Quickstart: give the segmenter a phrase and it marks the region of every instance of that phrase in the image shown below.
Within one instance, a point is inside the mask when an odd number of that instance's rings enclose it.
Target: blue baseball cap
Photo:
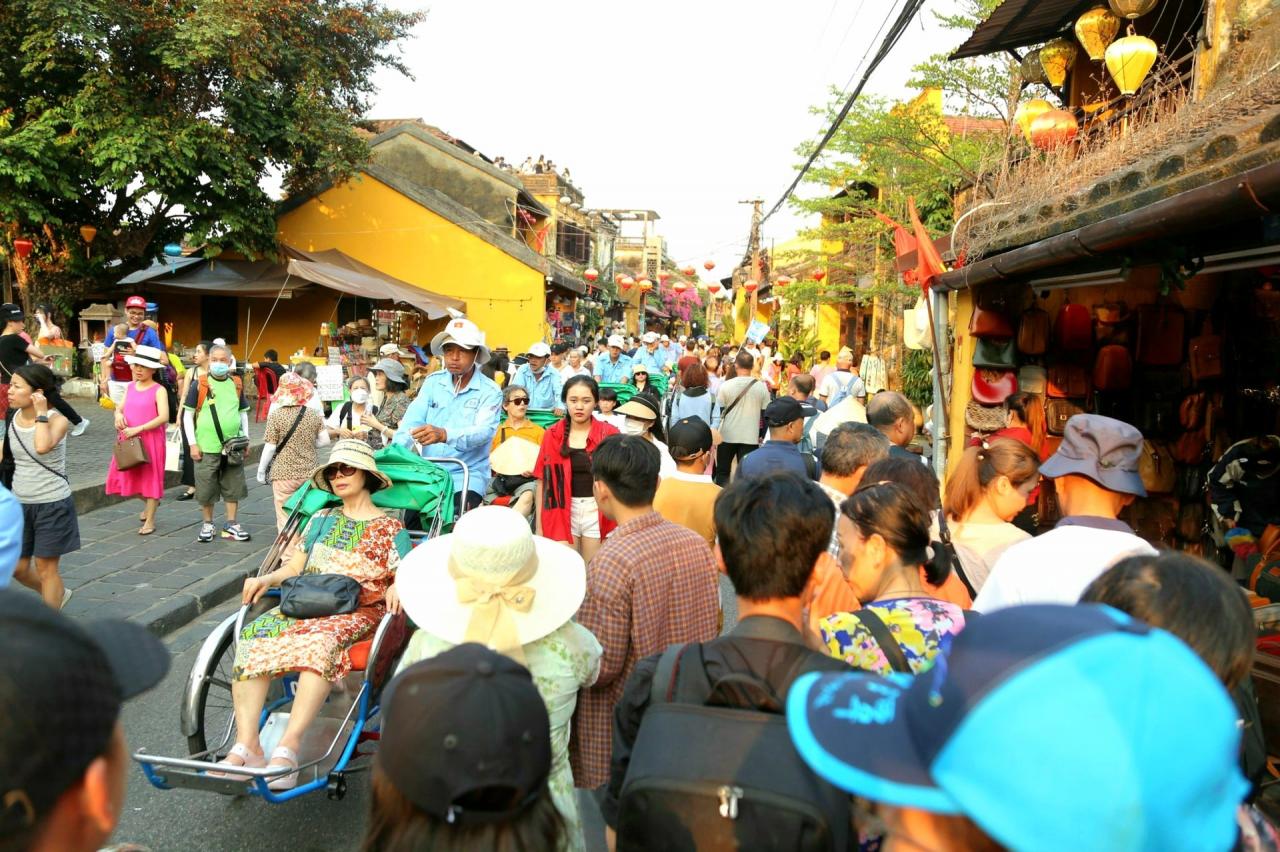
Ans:
[[[855,795],[886,804],[969,818],[994,840],[1011,849],[1062,850],[1228,850],[1237,838],[1235,812],[1249,789],[1238,768],[1240,734],[1236,710],[1222,685],[1200,658],[1175,637],[1102,605],[1059,606],[1036,605],[1009,608],[975,619],[935,661],[933,668],[916,676],[861,673],[807,674],[795,682],[787,697],[787,722],[798,753],[822,778]]]

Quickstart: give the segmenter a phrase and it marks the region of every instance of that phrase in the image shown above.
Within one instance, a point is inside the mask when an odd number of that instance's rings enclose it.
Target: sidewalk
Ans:
[[[74,594],[64,611],[76,617],[127,617],[163,636],[238,593],[245,577],[256,570],[276,535],[270,487],[258,484],[254,478],[265,424],[250,422],[251,463],[245,470],[250,495],[240,506],[238,518],[254,538],[248,543],[219,539],[205,545],[196,541],[201,518],[200,507],[192,501],[176,501],[184,489],[177,485],[178,473],[168,474],[167,482],[175,486],[168,489],[157,513],[157,533],[139,537],[141,500],[105,496],[103,490],[115,435],[111,413],[88,401],[74,400],[74,408],[92,423],[83,436],[68,438],[67,471],[76,500],[82,548],[61,560],[61,576]],[[219,529],[225,518],[221,504],[214,511]]]

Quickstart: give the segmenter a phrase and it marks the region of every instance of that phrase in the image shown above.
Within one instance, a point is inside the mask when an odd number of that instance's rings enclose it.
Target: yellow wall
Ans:
[[[366,174],[357,179],[325,191],[282,216],[277,222],[280,241],[304,250],[337,249],[385,273],[428,290],[465,300],[468,316],[486,332],[488,346],[523,351],[532,343],[546,338],[544,274]],[[312,347],[321,320],[312,321],[309,310],[304,326]],[[301,344],[277,347],[283,356]]]
[[[744,341],[750,322],[744,324],[740,320],[740,311],[744,302],[749,301],[751,297],[740,284],[735,290],[733,314],[734,328],[734,341],[740,343]],[[754,319],[767,324],[771,322],[774,307],[773,303],[765,304],[757,304]]]

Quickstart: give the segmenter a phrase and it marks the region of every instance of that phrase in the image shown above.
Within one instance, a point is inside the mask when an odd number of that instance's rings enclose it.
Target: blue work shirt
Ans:
[[[659,346],[658,353],[662,355],[665,364],[672,365],[676,364],[681,356],[681,351],[679,346],[674,341],[667,347]]]
[[[551,410],[563,407],[561,392],[563,380],[559,372],[549,366],[544,366],[541,376],[535,376],[530,365],[526,363],[520,366],[510,384],[514,386],[524,387],[530,393],[530,408],[535,409]]]
[[[747,454],[739,461],[738,476],[747,478],[763,476],[780,471],[795,472],[803,478],[817,480],[817,476],[811,476],[805,461],[796,444],[786,441],[771,440],[765,443],[759,448]]]
[[[604,383],[622,384],[631,382],[632,372],[632,359],[625,354],[620,354],[616,363],[607,356],[601,359],[597,359],[595,370],[595,376],[599,382]]]
[[[426,457],[446,457],[459,459],[468,465],[470,473],[468,490],[481,495],[485,493],[490,477],[489,453],[498,424],[502,393],[495,382],[476,369],[466,387],[460,392],[454,391],[454,377],[446,370],[437,371],[425,379],[417,396],[407,410],[398,428],[393,441]],[[441,428],[447,432],[446,442],[423,446],[412,438],[412,430],[425,425]],[[456,492],[462,492],[462,470],[456,466],[444,465],[453,477]]]
[[[647,348],[640,348],[636,353],[633,359],[633,364],[639,364],[649,368],[650,373],[654,375],[661,374],[666,363],[666,359],[660,348],[656,349],[651,353]]]
[[[20,557],[24,530],[24,518],[21,505],[8,488],[0,486],[0,590],[9,585],[17,563]]]

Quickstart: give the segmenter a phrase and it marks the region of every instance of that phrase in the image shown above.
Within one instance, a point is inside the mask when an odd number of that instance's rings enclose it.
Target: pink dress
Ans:
[[[117,468],[115,460],[111,460],[105,488],[107,494],[158,499],[162,498],[164,489],[165,435],[165,424],[139,434],[148,459],[147,463],[122,471]],[[123,411],[125,422],[131,425],[149,422],[158,416],[157,394],[164,391],[158,382],[147,390],[138,390],[136,383],[130,383]]]

